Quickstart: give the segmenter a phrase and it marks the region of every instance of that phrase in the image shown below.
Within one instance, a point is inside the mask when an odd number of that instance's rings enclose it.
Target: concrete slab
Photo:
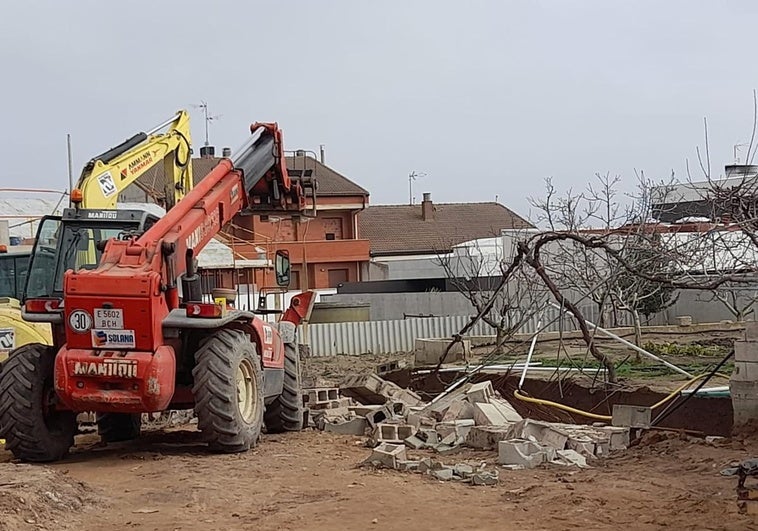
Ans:
[[[498,463],[508,465],[518,465],[527,468],[533,468],[548,461],[548,454],[544,447],[531,441],[520,439],[513,439],[515,440],[500,441],[498,445]]]

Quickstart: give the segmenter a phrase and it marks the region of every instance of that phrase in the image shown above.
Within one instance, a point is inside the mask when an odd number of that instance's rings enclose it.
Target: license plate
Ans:
[[[135,348],[135,334],[133,330],[113,330],[109,329],[105,330],[99,329],[92,329],[92,345],[96,348]]]
[[[93,328],[98,329],[115,330],[119,330],[123,329],[123,309],[114,309],[96,308],[94,312],[94,324]]]

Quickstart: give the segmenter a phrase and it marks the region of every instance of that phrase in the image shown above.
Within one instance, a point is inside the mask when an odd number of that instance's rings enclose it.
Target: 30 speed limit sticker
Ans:
[[[92,326],[92,317],[87,311],[83,310],[74,310],[69,317],[69,325],[72,330],[76,332],[83,333],[88,331]]]

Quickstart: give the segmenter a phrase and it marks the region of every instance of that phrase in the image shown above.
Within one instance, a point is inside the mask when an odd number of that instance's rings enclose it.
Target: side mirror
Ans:
[[[289,286],[290,282],[290,269],[291,269],[289,256],[287,251],[278,250],[275,254],[275,262],[274,266],[277,285],[281,287]]]

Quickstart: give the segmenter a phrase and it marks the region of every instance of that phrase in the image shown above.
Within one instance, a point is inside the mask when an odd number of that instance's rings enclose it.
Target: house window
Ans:
[[[332,240],[336,240],[335,234],[333,233],[326,233],[325,235],[325,239],[330,241]]]
[[[348,282],[349,278],[349,269],[328,269],[328,275],[329,287],[335,288],[344,283]]]

